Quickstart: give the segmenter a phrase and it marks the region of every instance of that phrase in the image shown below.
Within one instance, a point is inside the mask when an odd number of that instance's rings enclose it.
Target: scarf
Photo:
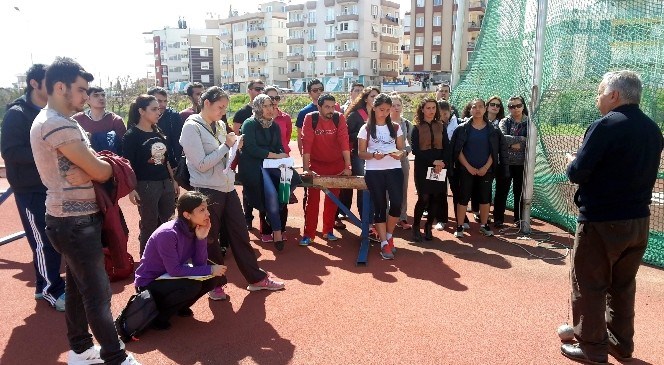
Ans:
[[[263,116],[263,106],[266,101],[271,101],[270,97],[264,94],[260,94],[255,97],[252,104],[253,114],[254,112],[254,118],[260,123],[263,128],[268,128],[273,124],[273,119],[266,120]]]

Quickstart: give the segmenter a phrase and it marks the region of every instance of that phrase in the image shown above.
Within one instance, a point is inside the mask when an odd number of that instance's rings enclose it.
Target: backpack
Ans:
[[[312,115],[312,129],[316,130],[319,119],[319,115],[320,113],[316,111],[311,113]],[[340,120],[340,113],[339,113],[335,111],[333,114],[333,118],[332,119],[335,126],[336,127],[338,127]]]
[[[123,342],[126,343],[136,339],[136,336],[148,326],[159,314],[156,303],[149,290],[146,289],[131,296],[127,304],[115,321],[115,326],[118,334]]]

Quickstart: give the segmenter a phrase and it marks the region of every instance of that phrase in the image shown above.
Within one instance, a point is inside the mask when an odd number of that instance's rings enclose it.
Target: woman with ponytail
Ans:
[[[130,107],[128,118],[128,130],[123,139],[123,157],[130,161],[131,165],[135,172],[138,183],[136,189],[129,194],[130,201],[138,207],[140,219],[139,228],[140,255],[142,256],[148,239],[159,225],[168,221],[172,216],[175,210],[175,200],[177,196],[178,186],[173,177],[173,171],[168,162],[169,152],[167,148],[168,143],[165,136],[157,125],[160,116],[158,103],[155,97],[150,95],[139,95]]]

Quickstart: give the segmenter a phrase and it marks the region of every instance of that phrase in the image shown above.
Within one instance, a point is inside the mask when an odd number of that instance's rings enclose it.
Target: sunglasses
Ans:
[[[515,109],[522,108],[523,106],[523,105],[521,102],[520,104],[508,105],[508,109]]]
[[[280,101],[281,99],[281,97],[277,95],[278,96],[270,96],[270,99],[274,101]]]
[[[498,108],[502,105],[499,103],[490,102],[489,104],[488,102],[488,106],[493,107],[498,107]]]
[[[324,90],[324,88],[313,88],[312,87],[311,92],[323,92]]]
[[[262,92],[264,89],[264,87],[254,87],[253,90],[257,92]]]

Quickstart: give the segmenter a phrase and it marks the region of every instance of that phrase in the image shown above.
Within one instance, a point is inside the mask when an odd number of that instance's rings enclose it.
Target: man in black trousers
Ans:
[[[603,116],[590,125],[576,156],[569,155],[570,163],[567,174],[571,182],[579,184],[574,200],[579,209],[578,223],[572,257],[572,303],[574,332],[578,343],[562,345],[561,351],[564,356],[581,363],[594,364],[608,363],[608,353],[620,361],[630,361],[634,348],[634,311],[636,282],[635,278],[648,242],[651,196],[657,176],[664,143],[662,132],[656,123],[639,109],[642,85],[639,75],[631,71],[617,71],[605,74],[598,88],[596,105]]]

